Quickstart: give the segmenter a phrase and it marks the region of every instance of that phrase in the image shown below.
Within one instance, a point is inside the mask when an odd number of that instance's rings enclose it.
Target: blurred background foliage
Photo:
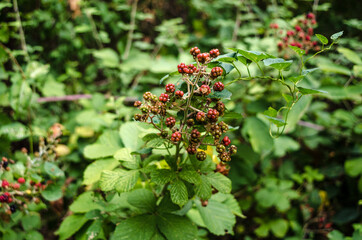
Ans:
[[[133,100],[141,97],[143,92],[152,89],[154,94],[160,94],[164,88],[158,84],[163,76],[176,70],[177,63],[193,61],[188,52],[195,44],[203,51],[218,47],[222,53],[230,52],[229,48],[264,51],[277,56],[279,37],[270,28],[270,23],[277,23],[282,30],[292,29],[300,16],[312,11],[318,17],[315,32],[328,36],[344,29],[344,36],[331,51],[310,61],[309,68],[318,66],[318,70],[307,76],[303,86],[325,90],[328,94],[306,97],[293,108],[285,134],[274,140],[269,134],[268,123],[262,114],[270,105],[276,108],[284,104],[281,95],[284,91],[279,85],[270,81],[255,80],[233,83],[228,88],[233,94],[226,106],[229,111],[238,113],[224,120],[234,128],[232,140],[240,149],[232,162],[230,177],[233,183],[233,191],[247,219],[238,219],[233,236],[220,237],[200,233],[200,239],[361,239],[362,229],[361,223],[362,161],[361,153],[362,115],[362,67],[361,22],[358,1],[278,0],[269,1],[243,0],[189,0],[185,1],[145,0],[126,1],[122,0],[94,1],[76,0],[38,0],[34,1],[14,0],[3,0],[0,4],[0,151],[2,156],[19,159],[21,147],[25,146],[32,153],[36,149],[39,136],[44,136],[51,125],[58,122],[65,126],[65,136],[57,152],[61,166],[70,182],[62,197],[63,205],[57,209],[53,205],[42,211],[54,212],[58,214],[47,214],[39,230],[45,239],[54,239],[53,232],[58,228],[59,220],[67,214],[68,207],[76,196],[83,191],[83,172],[92,161],[84,153],[84,148],[88,145],[106,138],[114,139],[120,128],[122,143],[129,140],[126,133],[133,115]],[[22,225],[9,226],[2,223],[0,230],[4,239],[12,239],[13,233],[25,229]],[[228,82],[238,77],[237,71],[233,70],[224,81]],[[239,66],[242,76],[247,76],[246,68]],[[77,100],[65,101],[70,95],[76,95]],[[179,77],[171,77],[166,82],[175,82]],[[254,73],[259,70],[251,65],[250,71]],[[17,239],[28,238],[24,232]]]

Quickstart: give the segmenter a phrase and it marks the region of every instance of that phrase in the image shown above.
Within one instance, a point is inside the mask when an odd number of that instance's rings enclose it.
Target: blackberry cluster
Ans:
[[[278,30],[279,28],[278,24],[274,23],[270,23],[270,28],[273,29],[280,40],[277,45],[279,52],[283,54],[286,59],[288,57],[289,45],[297,47],[302,49],[306,51],[306,53],[311,50],[315,51],[319,51],[321,49],[318,45],[317,41],[311,41],[314,33],[314,28],[318,25],[314,13],[308,13],[298,20],[297,24],[294,26],[294,30],[288,30],[284,31],[282,30]]]
[[[224,85],[221,80],[216,81],[224,72],[223,68],[217,66],[208,71],[208,64],[220,55],[218,48],[210,51],[202,53],[198,47],[194,47],[190,51],[197,65],[181,63],[177,66],[178,71],[181,75],[181,80],[185,83],[176,85],[172,83],[165,84],[165,92],[158,97],[149,92],[144,93],[143,97],[144,101],[136,101],[134,106],[141,110],[141,113],[134,116],[134,120],[145,122],[151,124],[160,131],[160,137],[168,140],[168,144],[172,144],[184,149],[189,155],[195,155],[197,160],[202,161],[207,160],[207,154],[204,150],[209,146],[216,147],[220,161],[227,162],[231,160],[231,155],[236,153],[236,147],[232,145],[230,139],[222,135],[228,131],[228,125],[218,119],[225,113],[225,106],[223,102],[212,93],[224,90]],[[184,87],[181,91],[182,84]]]

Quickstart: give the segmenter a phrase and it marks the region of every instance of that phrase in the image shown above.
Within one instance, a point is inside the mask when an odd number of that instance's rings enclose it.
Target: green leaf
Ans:
[[[77,213],[85,213],[91,211],[95,209],[103,209],[101,205],[100,205],[95,202],[94,193],[89,191],[82,194],[71,204],[69,208],[72,212]]]
[[[283,238],[286,234],[288,230],[288,222],[284,219],[278,219],[274,220],[273,219],[270,223],[269,221],[270,228],[271,230],[274,235],[275,236],[279,238]]]
[[[305,55],[306,52],[304,52],[306,51],[298,47],[289,45],[289,49],[290,48],[295,52],[301,57],[301,56]]]
[[[181,206],[185,205],[188,201],[188,194],[186,186],[182,180],[176,179],[178,180],[176,180],[170,184],[170,190],[171,198],[172,202]]]
[[[253,51],[246,51],[239,49],[238,48],[238,53],[239,53],[245,57],[246,58],[254,62],[258,62],[264,59],[268,58],[272,57],[274,57],[268,54],[263,52]]]
[[[152,181],[159,185],[163,185],[173,180],[176,176],[175,172],[171,170],[167,169],[158,169],[156,170],[151,172],[151,181]]]
[[[339,31],[341,32],[338,32],[334,34],[330,37],[331,39],[331,40],[335,41],[343,35],[343,31]]]
[[[320,41],[323,45],[329,44],[328,43],[328,39],[324,36],[320,34],[315,34],[316,36]]]
[[[334,230],[332,231],[327,234],[328,239],[333,240],[345,240],[343,233],[341,233],[341,232],[337,230]]]
[[[264,115],[272,117],[276,117],[277,115],[277,110],[273,109],[275,108],[269,107],[268,110],[264,111]]]
[[[291,60],[285,61],[284,59],[280,58],[267,58],[269,59],[264,59],[263,62],[265,66],[269,66],[274,68],[280,71],[287,68],[292,64],[293,60]]]
[[[136,189],[129,193],[128,196],[127,201],[133,206],[146,212],[154,212],[156,207],[156,199],[154,195],[150,190],[144,189]]]
[[[33,231],[27,231],[26,235],[25,240],[44,240],[44,239],[41,233],[37,232],[39,231],[31,230]],[[10,240],[7,238],[6,238],[6,239]]]
[[[346,161],[344,167],[345,165],[345,170],[348,175],[352,177],[356,177],[360,175],[362,175],[362,158],[354,158],[356,159],[351,159]]]
[[[223,193],[230,193],[231,191],[231,180],[225,176],[220,173],[210,173],[206,175],[208,179],[212,186],[220,192]]]
[[[31,214],[26,215],[22,218],[21,219],[21,223],[25,231],[29,231],[33,229],[40,229],[41,225],[41,219],[39,214],[37,213],[29,213]]]
[[[135,170],[129,170],[129,171],[121,169],[117,169],[119,170],[113,171],[106,170],[102,171],[100,182],[100,186],[103,191],[111,191],[115,189],[119,192],[127,192],[133,189],[138,179],[139,175],[139,171]]]
[[[212,199],[210,199],[207,206],[203,207],[200,202],[201,201],[196,201],[196,206],[200,213],[201,217],[207,228],[210,232],[216,235],[225,235],[227,230],[227,233],[232,233],[234,224],[236,223],[236,219],[235,215],[231,212],[227,206],[223,204]]]
[[[156,224],[156,216],[154,215],[139,215],[141,216],[132,217],[122,221],[118,224],[113,234],[110,239],[111,240],[123,240],[127,239],[138,240],[150,240],[156,232],[157,231]]]
[[[127,168],[132,169],[137,169],[140,167],[140,163],[134,155],[131,155],[131,150],[128,148],[124,148],[117,150],[118,151],[114,154],[114,158],[117,160],[122,161],[122,165]]]
[[[105,48],[100,50],[96,50],[93,52],[93,56],[99,60],[100,60],[100,64],[104,66],[105,67],[115,68],[120,66],[118,54],[112,49],[110,48]]]
[[[242,130],[243,135],[248,136],[253,149],[255,152],[260,153],[269,151],[273,148],[273,144],[274,144],[273,140],[269,134],[269,130],[268,128],[262,121],[255,117],[250,117],[246,119],[246,120]]]
[[[139,135],[142,131],[142,128],[140,128],[140,124],[137,122],[125,122],[120,128],[120,135],[125,147],[129,148],[133,151],[135,151],[139,149],[142,146],[143,142]]]
[[[157,219],[157,226],[162,233],[166,238],[166,239],[173,240],[196,240],[197,231],[197,227],[186,217],[179,216],[172,214],[161,214]]]
[[[2,10],[4,8],[8,7],[12,7],[12,4],[11,3],[3,2],[4,3],[0,3],[0,10]]]
[[[110,159],[103,159],[95,161],[87,166],[86,170],[85,168],[83,179],[84,177],[83,184],[88,185],[98,182],[100,180],[101,174],[103,170],[112,170],[118,166],[120,165],[119,161],[112,158]]]
[[[147,142],[156,138],[160,138],[160,135],[156,133],[150,133],[146,135],[141,139],[145,142]]]
[[[237,58],[239,62],[243,63],[245,66],[249,66],[252,62],[252,61],[244,57],[240,54],[238,54]]]
[[[86,232],[87,240],[99,239],[97,237],[100,235],[103,230],[102,229],[102,221],[100,220],[96,220],[92,222],[92,223],[88,228]]]
[[[18,122],[14,122],[16,123],[12,123],[0,126],[0,136],[3,135],[7,136],[8,137],[10,141],[16,141],[21,140],[29,136],[29,132],[28,128],[24,125]]]
[[[293,131],[295,127],[307,110],[309,106],[312,99],[311,96],[305,95],[307,96],[303,96],[293,107],[290,111],[288,117],[289,118],[286,121],[287,123],[286,130],[284,131],[289,132]]]
[[[222,91],[216,91],[209,95],[208,97],[211,98],[229,99],[231,99],[232,94],[229,90],[225,89]]]
[[[302,71],[302,75],[305,76],[312,72],[313,72],[319,69],[320,68],[313,68],[311,69],[305,69]]]
[[[298,91],[299,90],[301,94],[305,95],[312,94],[316,94],[321,93],[328,94],[328,92],[321,90],[310,89],[301,87],[298,87]]]
[[[181,74],[177,71],[173,71],[175,72],[172,72],[168,74],[161,78],[160,83],[159,81],[160,86],[164,81],[173,76],[179,75]]]
[[[343,54],[343,56],[347,58],[347,59],[353,63],[358,64],[356,65],[360,65],[362,64],[362,60],[361,59],[357,53],[347,48],[340,47],[337,49],[339,53]]]
[[[72,236],[74,234],[86,223],[88,219],[83,215],[70,215],[63,221],[62,222],[59,228],[55,233],[57,235],[59,235],[59,239],[61,240],[65,240]]]
[[[196,195],[200,197],[201,199],[205,200],[209,199],[212,195],[212,189],[211,184],[209,181],[209,180],[206,175],[201,175],[201,180],[200,184],[196,185],[195,187],[195,191]]]
[[[200,183],[201,179],[200,174],[198,173],[194,170],[183,170],[179,173],[179,177],[184,180],[188,182],[196,184]]]
[[[298,142],[289,137],[285,136],[281,136],[276,139],[275,140],[275,147],[274,152],[275,156],[280,157],[284,156],[287,152],[290,152],[298,150],[300,146]]]
[[[64,173],[58,166],[53,163],[49,162],[45,162],[44,165],[44,170],[50,177],[57,178],[64,177]]]
[[[270,122],[274,124],[278,127],[282,127],[282,126],[286,125],[285,121],[282,119],[274,117],[266,116],[265,116]]]
[[[108,145],[101,144],[95,143],[97,144],[92,144],[85,147],[84,150],[84,155],[86,158],[93,159],[102,158],[106,157],[113,156],[115,152],[119,149],[119,147]]]
[[[242,218],[247,218],[242,214],[241,209],[239,204],[235,198],[232,194],[223,194],[226,195],[226,200],[222,203],[228,207],[233,214]],[[223,193],[219,193],[217,194],[221,194]]]
[[[232,62],[236,61],[236,59],[232,57],[224,57],[220,58],[215,59],[220,62],[228,63],[232,63]]]
[[[42,191],[41,194],[46,200],[51,201],[55,201],[61,198],[63,194],[62,188],[62,184],[58,183],[54,184],[52,184],[47,186],[45,190]]]

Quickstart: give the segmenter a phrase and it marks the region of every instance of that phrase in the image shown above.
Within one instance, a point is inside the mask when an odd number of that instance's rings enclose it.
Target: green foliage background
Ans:
[[[136,149],[143,146],[142,137],[147,130],[133,121],[133,101],[140,98],[145,91],[152,89],[152,93],[159,94],[164,90],[159,81],[167,74],[176,70],[177,63],[193,61],[187,51],[196,44],[202,51],[217,48],[223,53],[232,52],[228,48],[262,51],[278,56],[277,39],[269,28],[269,23],[276,22],[283,28],[291,28],[298,16],[311,11],[317,14],[318,25],[314,32],[329,36],[343,30],[345,35],[332,50],[311,60],[307,68],[319,68],[304,78],[302,88],[325,90],[328,94],[306,96],[292,108],[285,133],[277,139],[269,135],[269,124],[263,113],[270,106],[277,109],[285,104],[282,94],[287,92],[279,84],[270,80],[256,79],[231,83],[239,74],[234,69],[224,80],[233,96],[225,105],[232,114],[224,120],[233,127],[232,142],[238,146],[238,154],[232,159],[230,176],[233,193],[246,218],[225,219],[225,226],[215,226],[209,222],[204,222],[192,209],[187,216],[200,227],[197,234],[200,239],[360,239],[362,233],[361,218],[362,168],[361,147],[362,121],[362,96],[361,23],[356,1],[277,1],[200,0],[180,1],[149,0],[129,1],[118,0],[100,1],[79,1],[76,9],[69,6],[72,1],[42,0],[32,2],[3,0],[0,4],[0,154],[21,161],[21,148],[26,146],[32,154],[37,147],[38,138],[54,123],[58,122],[64,125],[66,130],[61,143],[64,147],[58,160],[61,171],[65,174],[43,200],[63,199],[64,203],[60,210],[45,204],[33,208],[27,217],[15,216],[11,225],[1,223],[0,230],[3,239],[56,239],[55,232],[62,238],[87,239],[91,231],[99,231],[98,239],[106,239],[114,229],[117,218],[113,216],[105,222],[95,220],[99,211],[107,209],[132,208],[124,197],[114,198],[108,206],[97,206],[90,190],[98,188],[101,170],[112,170],[120,164],[116,156],[118,148]],[[217,217],[228,215],[217,206],[228,205],[227,199],[219,196],[210,203]],[[116,232],[122,232],[139,223],[137,216],[118,224]],[[81,100],[52,102],[44,97],[60,97],[81,94]],[[60,219],[67,215],[68,211],[76,212],[59,228]],[[225,227],[235,235],[220,237]],[[167,78],[163,84],[178,81],[178,76]],[[66,189],[61,189],[64,179],[72,179]],[[240,64],[241,76],[247,77],[246,68]],[[188,227],[185,218],[173,219]],[[258,68],[254,65],[249,67],[252,73],[258,73]],[[159,229],[167,223],[158,221]],[[204,216],[214,216],[205,210]],[[333,223],[326,231],[326,223]],[[292,53],[289,58],[298,61]],[[276,75],[271,69],[267,74]],[[290,73],[298,69],[291,68]]]

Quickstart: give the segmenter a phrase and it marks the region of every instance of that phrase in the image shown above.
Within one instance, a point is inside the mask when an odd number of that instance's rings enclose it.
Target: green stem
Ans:
[[[263,76],[265,75],[264,72],[260,66],[257,62],[255,62],[257,65]]]
[[[248,66],[246,65],[247,70],[249,78],[251,78],[251,76],[250,71]]]
[[[237,71],[239,75],[240,79],[242,77],[240,71],[239,70],[233,62],[232,63],[232,64]]]

